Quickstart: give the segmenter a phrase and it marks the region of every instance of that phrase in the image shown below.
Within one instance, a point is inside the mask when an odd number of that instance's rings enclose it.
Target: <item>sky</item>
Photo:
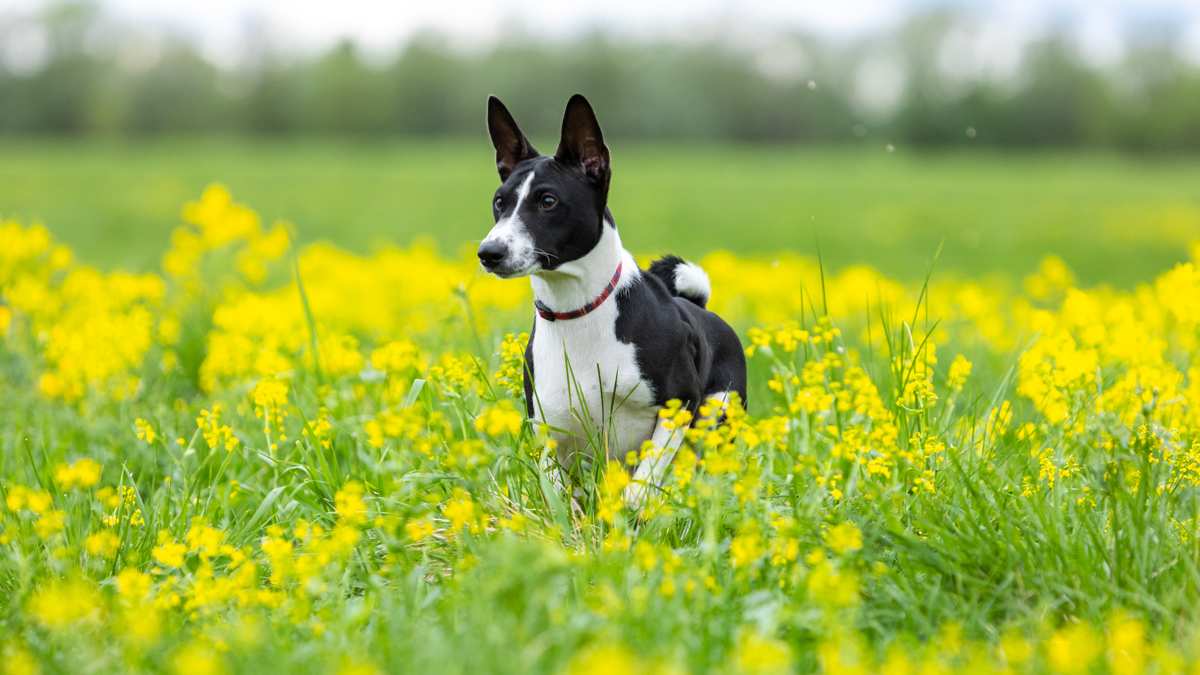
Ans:
[[[525,34],[560,39],[595,28],[632,36],[686,39],[691,36],[733,33],[733,37],[751,41],[776,30],[803,29],[834,38],[849,38],[891,27],[913,12],[948,5],[977,14],[998,46],[1028,40],[1050,25],[1066,25],[1075,32],[1084,55],[1100,62],[1119,58],[1122,28],[1139,22],[1176,26],[1184,33],[1187,52],[1200,62],[1200,0],[838,0],[834,2],[815,0],[607,0],[603,3],[572,3],[559,0],[441,1],[313,0],[99,0],[106,14],[152,31],[163,30],[192,37],[210,58],[219,62],[232,60],[252,28],[265,30],[280,47],[301,51],[319,50],[345,37],[352,38],[368,51],[390,51],[417,32],[433,29],[445,35],[456,45],[467,48],[492,45],[512,35],[516,26]],[[48,0],[0,0],[0,14],[29,12],[45,5]]]

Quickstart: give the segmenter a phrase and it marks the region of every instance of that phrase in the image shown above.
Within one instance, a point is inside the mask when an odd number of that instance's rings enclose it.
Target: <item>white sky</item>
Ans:
[[[1101,62],[1120,58],[1120,30],[1131,22],[1153,22],[1181,27],[1188,38],[1188,51],[1200,62],[1200,0],[835,0],[612,0],[588,5],[552,0],[502,0],[494,2],[471,0],[131,0],[101,0],[105,13],[151,31],[165,29],[193,37],[212,59],[229,62],[237,54],[250,25],[265,27],[279,47],[301,50],[320,49],[344,37],[352,37],[369,51],[389,51],[420,30],[436,29],[463,47],[502,42],[513,26],[521,26],[528,35],[562,38],[596,27],[630,35],[682,37],[697,34],[732,33],[744,40],[782,29],[801,28],[834,37],[850,37],[890,26],[915,10],[946,5],[973,10],[985,17],[991,39],[1016,46],[1053,22],[1073,28],[1084,54]],[[0,13],[26,13],[46,4],[46,0],[0,0]]]

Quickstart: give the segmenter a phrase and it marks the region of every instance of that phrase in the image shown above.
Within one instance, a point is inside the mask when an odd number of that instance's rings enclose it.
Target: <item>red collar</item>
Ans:
[[[534,303],[537,314],[547,321],[569,320],[582,317],[590,313],[603,304],[615,289],[620,279],[623,263],[619,262],[611,279],[600,295],[582,307],[568,312],[555,312],[541,302],[535,299]]]

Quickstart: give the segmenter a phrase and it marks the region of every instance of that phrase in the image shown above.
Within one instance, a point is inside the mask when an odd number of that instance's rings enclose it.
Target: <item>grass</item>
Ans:
[[[349,673],[869,672],[1096,673],[1182,672],[1200,659],[1200,245],[1184,245],[1195,217],[1191,166],[1107,158],[934,156],[836,151],[636,148],[620,154],[617,211],[629,247],[701,255],[718,243],[739,253],[703,255],[716,291],[712,306],[737,327],[750,356],[750,410],[703,411],[667,407],[661,422],[688,436],[661,495],[636,514],[621,499],[629,474],[617,461],[591,465],[568,497],[540,466],[551,432],[524,419],[520,363],[531,312],[528,285],[483,277],[469,253],[450,255],[484,228],[490,172],[461,143],[368,147],[168,143],[132,147],[7,142],[0,205],[50,227],[0,220],[0,668],[0,672]],[[290,245],[287,233],[253,225],[244,202],[295,220],[301,243],[330,238],[339,244]],[[381,246],[427,234],[442,248]],[[212,177],[233,187],[236,203],[221,189],[196,189]],[[933,275],[928,260],[945,241]]]
[[[674,251],[693,257],[720,248],[743,254],[774,254],[783,249],[813,255],[819,247],[832,269],[863,262],[909,282],[922,278],[932,252],[944,246],[938,271],[987,275],[1028,269],[1049,252],[1063,257],[1084,282],[1130,285],[1178,261],[1200,218],[1200,166],[1188,160],[1143,160],[1101,155],[921,154],[907,150],[664,146],[632,146],[613,139],[615,176],[611,202],[627,247],[639,253]],[[481,238],[489,224],[488,197],[495,184],[490,147],[484,137],[475,140],[378,143],[191,141],[100,142],[0,141],[0,215],[45,221],[88,262],[152,270],[178,218],[178,206],[210,182],[221,181],[270,218],[295,221],[304,240],[326,239],[360,252],[382,242],[406,242],[429,235],[448,253]]]

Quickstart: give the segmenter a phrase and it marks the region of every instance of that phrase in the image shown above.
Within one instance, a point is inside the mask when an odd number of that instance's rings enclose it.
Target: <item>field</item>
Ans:
[[[1086,673],[1191,672],[1200,655],[1200,211],[1197,164],[1097,156],[919,155],[871,150],[640,147],[617,153],[613,205],[626,245],[639,254],[674,251],[698,258],[714,280],[713,307],[739,328],[750,359],[750,402],[662,413],[688,439],[663,490],[638,514],[619,498],[629,476],[620,462],[596,463],[568,498],[539,467],[547,431],[523,417],[519,357],[530,314],[528,284],[486,279],[471,259],[470,242],[487,230],[492,163],[481,141],[361,146],[174,142],[76,145],[8,140],[0,149],[0,672],[373,672]]]
[[[863,262],[911,283],[924,277],[939,246],[944,248],[935,271],[1009,276],[1026,274],[1049,252],[1064,258],[1083,283],[1135,284],[1184,259],[1200,216],[1200,165],[1189,158],[1145,160],[1102,155],[921,154],[900,149],[753,148],[615,145],[612,207],[628,249],[645,254],[672,251],[695,257],[722,248],[741,254],[773,254],[784,249],[814,257],[818,248],[834,269]],[[488,196],[496,185],[490,148],[481,130],[480,138],[467,141],[350,144],[211,141],[147,141],[139,143],[0,142],[0,215],[44,222],[86,262],[141,270],[156,269],[181,205],[209,183],[221,182],[268,218],[294,221],[301,242],[327,239],[356,252],[367,252],[384,243],[410,243],[416,236],[432,237],[445,253],[454,254],[489,228]]]

